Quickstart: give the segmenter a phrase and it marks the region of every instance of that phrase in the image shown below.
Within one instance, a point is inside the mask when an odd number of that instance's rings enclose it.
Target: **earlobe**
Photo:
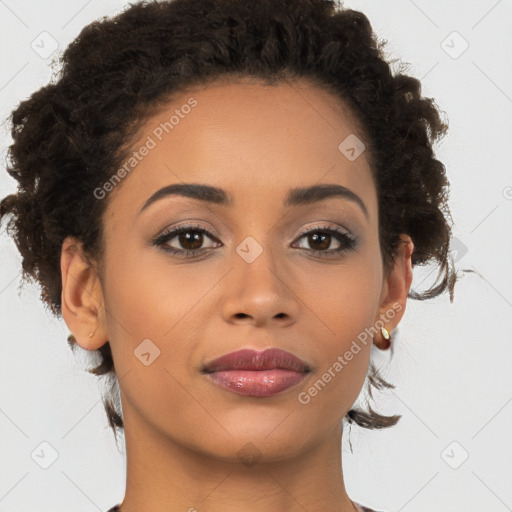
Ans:
[[[379,311],[379,316],[376,320],[377,325],[382,325],[391,336],[391,339],[386,339],[386,336],[380,334],[380,329],[374,340],[378,348],[385,350],[389,347],[392,340],[392,332],[398,325],[405,312],[407,298],[412,281],[412,262],[411,257],[414,249],[414,245],[409,235],[401,234],[402,242],[399,247],[394,266],[385,278]]]
[[[100,279],[95,269],[88,263],[83,250],[82,242],[72,237],[67,237],[63,242],[60,261],[62,282],[61,299],[61,310],[63,318],[80,346],[87,350],[95,350],[101,347],[106,341],[106,335],[104,321],[101,311],[103,307],[103,296]]]

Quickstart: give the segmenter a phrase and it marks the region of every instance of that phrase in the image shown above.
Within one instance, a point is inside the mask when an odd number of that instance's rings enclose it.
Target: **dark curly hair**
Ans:
[[[126,158],[142,124],[176,93],[221,79],[232,81],[254,79],[267,85],[303,79],[330,92],[343,101],[361,131],[377,190],[379,209],[379,235],[384,269],[387,273],[396,257],[401,233],[409,234],[414,242],[413,265],[437,264],[436,284],[422,293],[410,291],[408,297],[421,300],[431,298],[449,290],[451,303],[457,275],[450,251],[451,219],[447,203],[449,185],[443,164],[434,157],[432,144],[448,130],[433,99],[422,97],[420,80],[404,74],[405,64],[393,75],[383,51],[387,41],[377,39],[366,15],[328,0],[177,0],[135,2],[113,18],[104,17],[86,26],[58,59],[62,65],[57,78],[31,95],[11,113],[13,144],[9,147],[7,172],[18,181],[17,193],[6,196],[0,203],[0,220],[10,213],[7,229],[22,255],[22,281],[28,278],[39,282],[42,299],[55,315],[61,315],[61,293],[60,252],[66,236],[78,237],[90,262],[101,262],[104,251],[102,217],[109,200],[97,200],[91,192],[109,179]],[[108,340],[97,352],[102,362],[88,372],[111,377],[111,390],[102,398],[111,428],[124,430],[121,406],[112,393],[120,389]],[[394,426],[401,416],[380,416],[367,401],[368,412],[352,408],[346,415],[347,421],[371,429]],[[368,375],[369,389],[391,387],[371,362]],[[69,345],[74,349],[77,341],[70,334]]]

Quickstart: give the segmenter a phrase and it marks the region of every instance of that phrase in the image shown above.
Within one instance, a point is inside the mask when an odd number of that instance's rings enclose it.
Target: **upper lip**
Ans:
[[[308,372],[310,369],[306,362],[286,351],[275,348],[271,348],[263,351],[258,351],[251,349],[242,349],[224,355],[210,362],[206,363],[203,367],[203,372],[207,373],[211,373],[219,371],[240,370],[259,370],[286,369],[301,372]]]

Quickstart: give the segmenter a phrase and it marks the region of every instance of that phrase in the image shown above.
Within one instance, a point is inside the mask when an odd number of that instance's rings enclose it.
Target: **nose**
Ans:
[[[224,320],[230,323],[249,323],[256,327],[261,327],[273,324],[284,327],[292,324],[297,321],[300,307],[300,301],[295,289],[297,285],[297,280],[291,269],[286,267],[284,262],[279,263],[273,258],[270,250],[264,249],[260,255],[252,262],[247,261],[235,253],[233,260],[234,267],[226,279],[223,306],[223,312]]]

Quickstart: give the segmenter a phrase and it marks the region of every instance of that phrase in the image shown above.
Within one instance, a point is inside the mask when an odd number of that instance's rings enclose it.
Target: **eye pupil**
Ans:
[[[314,233],[316,234],[309,235],[309,242],[315,250],[319,250],[326,249],[329,247],[330,243],[330,239],[331,235],[327,234],[319,234],[321,235]],[[314,245],[320,238],[322,241],[320,247],[314,247]],[[326,242],[327,239],[327,244]]]
[[[194,250],[200,248],[203,242],[202,238],[204,234],[196,232],[192,232],[193,234],[189,231],[188,232],[184,232],[179,235],[179,241],[181,245],[189,250]],[[186,244],[192,241],[194,246],[188,248]]]

